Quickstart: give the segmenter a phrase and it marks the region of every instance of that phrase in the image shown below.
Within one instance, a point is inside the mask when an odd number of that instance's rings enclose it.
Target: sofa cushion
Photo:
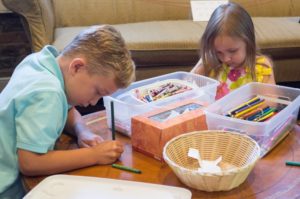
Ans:
[[[189,20],[179,20],[177,21],[162,21],[150,22],[136,23],[113,25],[120,31],[124,38],[128,47],[132,51],[132,56],[136,63],[139,67],[156,66],[160,66],[173,64],[177,66],[190,66],[195,64],[199,58],[198,55],[198,44],[202,33],[207,23],[196,23]],[[87,27],[67,27],[65,28],[57,28],[55,34],[56,39],[53,44],[60,50],[71,41],[71,39],[75,37],[77,33]]]
[[[235,2],[241,5],[248,11],[251,16],[256,16],[254,17],[263,16],[265,17],[270,16],[274,17],[279,16],[277,17],[284,16],[300,16],[300,5],[299,0],[248,0],[230,0],[228,1]]]
[[[260,47],[264,49],[278,48],[299,47],[300,45],[300,30],[299,17],[256,17],[254,20],[256,34],[257,36],[257,41]]]
[[[171,21],[157,21],[114,25],[122,34],[131,52],[134,59],[139,67],[154,66],[160,66],[173,64],[177,66],[190,66],[195,64],[198,59],[198,48],[199,40],[206,26],[207,22],[194,22],[190,20],[175,20]],[[254,17],[253,19],[255,26],[257,42],[263,53],[270,55],[273,59],[300,56],[300,25],[297,17]],[[64,28],[56,28],[54,45],[60,50],[72,40],[78,32],[87,27],[68,27]]]
[[[146,21],[154,21],[187,19],[191,19],[191,13],[190,0],[158,0],[152,1],[148,0],[52,0],[55,14],[56,27],[79,26],[87,26],[99,23],[119,24],[132,23]],[[300,5],[299,0],[278,0],[274,1],[266,0],[230,0],[230,1],[239,3],[249,12],[251,16],[299,16],[300,14]]]
[[[129,49],[138,51],[139,50],[155,51],[156,50],[178,50],[197,49],[199,40],[202,33],[207,23],[201,23],[195,22],[188,20],[179,20],[177,21],[163,21],[145,22],[114,25],[115,28],[119,30],[124,38]],[[78,33],[78,32],[88,27],[67,27],[65,28],[57,28],[55,34],[55,38],[54,45],[60,50],[74,38]]]
[[[157,0],[153,1],[149,0],[52,0],[55,12],[56,27],[87,26],[101,23],[104,24],[119,24],[132,23],[146,21],[178,20],[181,19],[190,19],[190,4],[189,0]]]

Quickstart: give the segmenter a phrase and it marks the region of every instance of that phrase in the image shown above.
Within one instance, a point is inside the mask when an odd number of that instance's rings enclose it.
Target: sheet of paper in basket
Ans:
[[[210,17],[213,12],[219,5],[228,3],[228,0],[191,0],[191,5],[193,21],[208,21]]]
[[[28,193],[23,199],[97,199],[101,198],[118,199],[131,199],[136,198],[151,199],[155,198],[172,199],[191,199],[191,192],[187,189],[176,187],[162,185],[138,182],[122,180],[118,180],[106,178],[89,177],[66,175],[54,175],[46,178]],[[150,194],[144,194],[146,193],[152,193]]]

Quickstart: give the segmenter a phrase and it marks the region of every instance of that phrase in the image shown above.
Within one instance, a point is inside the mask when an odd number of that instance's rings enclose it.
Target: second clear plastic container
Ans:
[[[228,130],[246,134],[255,139],[262,148],[262,156],[266,154],[276,143],[282,134],[290,130],[296,122],[299,110],[300,102],[300,89],[274,85],[259,83],[250,83],[235,90],[209,106],[205,109],[207,125],[210,130],[216,129],[217,130]],[[258,122],[239,119],[231,117],[225,116],[228,111],[249,100],[254,96],[258,96],[265,99],[267,104],[284,106],[284,108],[270,119],[264,122]]]

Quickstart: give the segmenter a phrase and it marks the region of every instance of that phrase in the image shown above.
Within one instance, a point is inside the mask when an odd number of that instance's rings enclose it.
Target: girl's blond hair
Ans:
[[[208,75],[213,71],[216,77],[217,77],[219,73],[222,66],[216,54],[214,47],[214,42],[216,37],[220,35],[224,35],[241,39],[245,42],[246,46],[246,57],[244,63],[245,66],[248,67],[251,72],[252,79],[256,81],[255,69],[256,59],[256,55],[260,54],[257,49],[255,38],[255,32],[253,22],[250,16],[246,10],[239,5],[235,3],[228,3],[218,7],[212,14],[209,20],[204,33],[200,41],[200,46],[202,62],[205,70],[205,74]]]
[[[100,26],[93,26],[83,31],[73,39],[73,41],[67,46],[66,46],[62,52],[62,56],[74,57],[79,55],[85,57],[87,64],[88,69],[87,69],[90,74],[100,74],[106,76],[111,76],[115,78],[115,82],[118,87],[121,88],[127,87],[131,82],[135,80],[135,66],[133,61],[132,61],[130,53],[125,44],[125,42],[120,33],[113,27],[109,25],[102,25]]]

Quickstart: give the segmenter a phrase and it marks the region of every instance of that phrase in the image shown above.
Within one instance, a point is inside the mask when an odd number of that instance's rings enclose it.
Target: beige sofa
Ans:
[[[6,7],[23,16],[27,23],[33,51],[37,51],[47,44],[52,44],[61,50],[79,31],[91,25],[98,24],[113,24],[122,33],[136,63],[137,67],[137,79],[142,79],[170,72],[183,70],[188,71],[193,67],[199,58],[198,47],[199,40],[206,26],[206,22],[192,22],[191,17],[190,0],[2,0]],[[300,0],[255,0],[233,0],[246,8],[252,16],[255,25],[258,44],[263,52],[271,56],[275,64],[275,77],[277,82],[287,82],[300,81],[300,26],[298,22],[300,17]]]

